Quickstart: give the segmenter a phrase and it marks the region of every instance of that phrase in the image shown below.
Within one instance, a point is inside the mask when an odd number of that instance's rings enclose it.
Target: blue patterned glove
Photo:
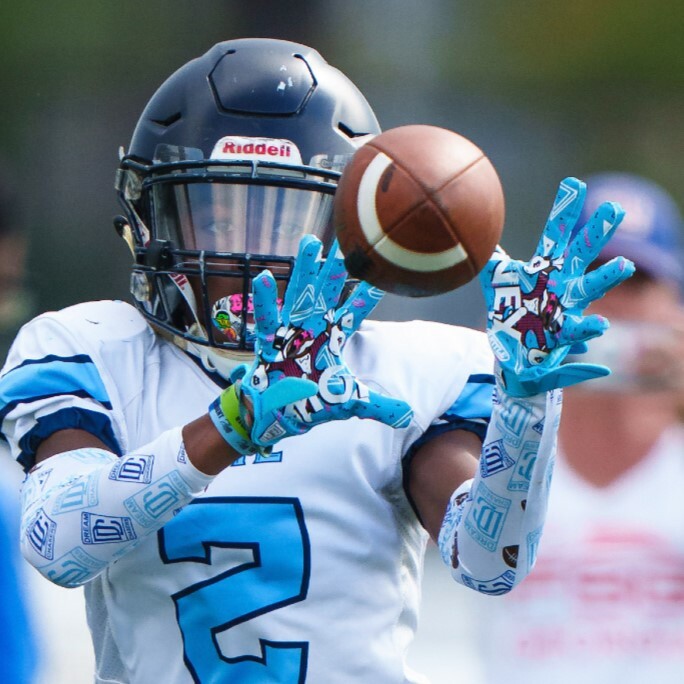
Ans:
[[[238,435],[220,430],[229,443],[243,452],[266,451],[281,438],[304,433],[319,423],[356,417],[374,419],[396,428],[407,427],[413,414],[407,403],[373,392],[356,378],[346,364],[343,355],[345,344],[380,300],[384,293],[364,282],[360,283],[343,303],[339,302],[347,277],[342,254],[336,242],[325,261],[321,259],[322,244],[316,237],[308,235],[302,239],[292,276],[285,294],[282,310],[278,310],[276,281],[268,270],[263,272],[252,281],[256,334],[256,358],[250,367],[242,366],[232,375],[235,385],[223,394],[216,409]]]
[[[497,374],[504,390],[513,397],[526,397],[609,374],[610,370],[604,366],[582,363],[563,363],[567,354],[585,351],[587,341],[602,334],[610,326],[606,319],[597,315],[583,316],[584,308],[634,273],[634,263],[620,256],[586,274],[587,269],[610,238],[625,214],[617,203],[603,203],[585,226],[573,233],[584,201],[587,186],[572,176],[561,181],[555,201],[533,258],[528,262],[513,260],[499,247],[479,276],[488,310],[487,333],[497,361]]]

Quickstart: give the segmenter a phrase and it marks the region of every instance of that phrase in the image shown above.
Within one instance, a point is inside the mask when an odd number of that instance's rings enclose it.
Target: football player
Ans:
[[[135,307],[119,301],[90,302],[40,316],[21,329],[0,379],[2,429],[17,459],[30,472],[23,489],[22,545],[25,556],[48,580],[66,586],[84,585],[97,663],[97,682],[412,682],[404,657],[416,626],[422,558],[429,535],[436,541],[456,581],[486,594],[505,594],[531,571],[543,525],[563,386],[608,373],[603,366],[562,362],[569,351],[580,352],[608,326],[604,318],[582,315],[587,304],[631,274],[632,264],[620,257],[585,275],[585,271],[620,222],[623,213],[615,203],[603,204],[571,243],[569,237],[582,205],[585,186],[574,177],[563,180],[533,260],[517,262],[498,249],[481,276],[489,313],[489,334],[441,324],[366,321],[382,293],[366,283],[349,283],[331,223],[331,209],[339,173],[356,149],[380,130],[371,108],[357,88],[310,47],[273,39],[224,41],[176,71],[151,98],[120,161],[116,185],[125,213],[115,223],[133,253],[131,288]]]

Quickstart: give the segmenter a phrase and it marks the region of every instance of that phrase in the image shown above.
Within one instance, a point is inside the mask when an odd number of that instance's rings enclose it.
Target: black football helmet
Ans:
[[[209,369],[222,371],[222,358],[234,359],[253,349],[253,324],[251,317],[251,279],[266,267],[281,281],[288,280],[301,236],[310,232],[321,238],[326,252],[334,238],[332,200],[341,171],[358,147],[381,130],[370,105],[352,82],[311,48],[287,41],[255,38],[224,41],[179,69],[165,81],[149,101],[135,129],[128,152],[122,153],[115,186],[126,215],[114,221],[135,255],[130,287],[137,307],[156,328],[167,332],[176,343],[200,357]]]

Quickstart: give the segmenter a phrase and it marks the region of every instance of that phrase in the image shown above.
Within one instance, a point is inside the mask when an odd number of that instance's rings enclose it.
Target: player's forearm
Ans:
[[[474,479],[465,483],[452,496],[439,534],[439,546],[444,561],[450,566],[455,580],[482,593],[504,594],[521,581],[532,569],[545,518],[562,398],[560,390],[524,399],[513,399],[498,389],[490,423],[483,446],[478,471]]]
[[[235,450],[225,439],[215,426],[209,414],[204,415],[184,426],[182,432],[183,440],[189,459],[195,467],[203,473],[214,476],[226,468],[243,455]]]
[[[133,549],[140,541],[160,528],[210,483],[213,478],[199,471],[188,459],[179,427],[164,433],[152,442],[121,458],[106,450],[85,448],[58,454],[49,458],[32,471],[23,486],[22,503],[21,545],[24,557],[50,581],[63,586],[78,586],[94,578],[111,563]]]

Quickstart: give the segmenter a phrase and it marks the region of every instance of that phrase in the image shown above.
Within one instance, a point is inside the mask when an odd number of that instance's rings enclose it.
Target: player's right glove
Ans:
[[[586,195],[586,185],[572,176],[562,181],[535,254],[529,262],[513,260],[499,248],[479,275],[488,309],[487,333],[497,361],[497,372],[502,388],[513,397],[526,397],[609,374],[610,370],[604,366],[578,362],[563,363],[568,352],[580,353],[585,350],[587,341],[602,334],[610,326],[606,319],[597,315],[584,316],[584,310],[590,303],[633,274],[635,264],[622,257],[618,257],[590,272],[586,272],[621,222],[624,213],[618,203],[604,202],[580,231],[573,231]]]
[[[322,244],[316,237],[308,235],[302,239],[290,282],[286,291],[282,310],[278,309],[276,283],[271,273],[265,270],[252,281],[256,332],[255,359],[251,366],[239,366],[231,376],[232,383],[211,406],[209,413],[216,427],[230,445],[240,453],[268,452],[276,442],[285,437],[304,433],[320,423],[354,417],[374,419],[396,428],[407,427],[413,414],[407,403],[372,391],[354,376],[343,358],[345,344],[382,297],[383,292],[364,282],[360,283],[344,302],[339,302],[347,277],[343,257],[336,242],[325,260],[321,258]]]

